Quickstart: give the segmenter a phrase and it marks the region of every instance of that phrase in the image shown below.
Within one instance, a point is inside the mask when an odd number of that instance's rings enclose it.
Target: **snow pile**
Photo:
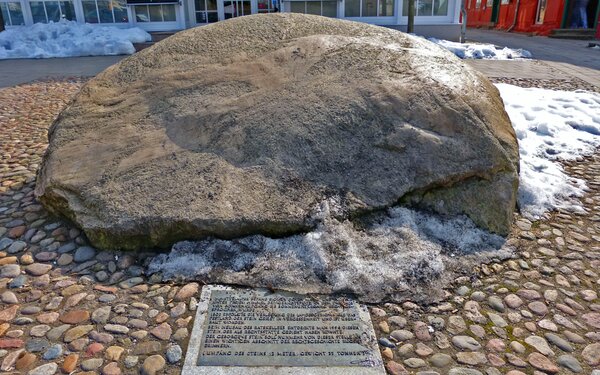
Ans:
[[[522,88],[506,84],[497,84],[504,102],[508,114],[518,137],[521,161],[520,170],[519,204],[523,214],[531,218],[539,218],[541,214],[552,209],[561,208],[578,211],[583,210],[576,198],[582,196],[585,188],[585,181],[567,176],[558,160],[572,160],[591,153],[600,145],[600,95],[589,92],[578,91],[572,92],[530,88]]]
[[[79,24],[74,21],[63,21],[56,23],[38,23],[30,27],[22,27],[10,29],[0,33],[0,59],[35,58],[45,58],[79,56],[117,55],[126,54],[132,54],[136,51],[132,43],[139,43],[152,40],[150,34],[138,28],[131,28],[125,29],[107,26],[93,26],[89,24]]]
[[[507,47],[501,48],[491,44],[467,43],[461,43],[433,38],[427,38],[432,42],[437,44],[453,53],[458,57],[462,59],[482,59],[503,60],[507,60],[528,58],[532,58],[532,54],[528,51],[523,49],[512,49]]]
[[[162,254],[154,258],[149,267],[150,272],[161,272],[166,279],[198,279],[211,282],[268,287],[304,293],[322,293],[343,292],[355,294],[362,301],[375,302],[387,299],[401,300],[409,296],[415,299],[431,301],[441,297],[441,285],[456,277],[455,268],[464,269],[482,261],[484,257],[507,255],[509,251],[497,252],[503,243],[503,239],[479,229],[466,217],[445,218],[398,207],[358,224],[347,221],[342,222],[330,217],[327,203],[324,218],[314,231],[285,238],[275,239],[257,235],[229,241],[213,239],[195,242],[181,242],[175,245],[169,254]],[[463,255],[459,261],[456,255]],[[474,262],[468,262],[471,255]]]

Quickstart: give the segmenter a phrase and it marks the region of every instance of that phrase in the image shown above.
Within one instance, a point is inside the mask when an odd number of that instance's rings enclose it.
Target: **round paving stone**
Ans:
[[[540,301],[535,301],[528,304],[528,308],[534,313],[537,315],[543,316],[547,314],[548,310],[548,308],[545,303],[544,303]]]
[[[448,373],[448,375],[483,375],[483,373],[475,369],[458,367],[456,368],[452,368]]]
[[[584,370],[583,369],[579,362],[578,362],[576,358],[571,355],[565,354],[567,355],[562,355],[558,357],[557,361],[559,365],[575,373],[580,373]]]
[[[395,330],[390,333],[391,337],[398,342],[401,342],[413,339],[414,338],[414,334],[410,331],[406,330]]]
[[[545,372],[556,373],[561,370],[550,360],[545,356],[539,353],[531,353],[528,357],[528,362],[534,367]]]
[[[96,251],[93,248],[85,246],[83,247],[79,247],[76,251],[73,260],[78,263],[82,263],[92,259],[96,255]]]
[[[170,345],[167,349],[166,356],[169,363],[175,363],[182,359],[182,350],[180,346],[178,345]]]
[[[472,351],[476,351],[481,349],[481,346],[479,342],[473,338],[469,336],[454,336],[451,340],[454,345],[460,349],[462,349]]]
[[[58,344],[55,344],[48,348],[42,357],[45,360],[52,360],[57,358],[61,356],[63,352],[63,350],[62,345]]]
[[[87,359],[81,362],[81,368],[86,371],[92,371],[97,369],[102,366],[103,362],[103,359],[99,358],[93,358],[91,359]]]
[[[414,368],[418,368],[426,366],[426,362],[423,359],[419,358],[409,358],[403,361],[403,362],[407,367]]]
[[[443,368],[447,366],[452,362],[452,358],[451,356],[444,353],[435,353],[429,358],[429,362],[430,362],[432,366],[439,368]]]
[[[599,366],[600,364],[600,343],[596,343],[588,345],[583,349],[582,354],[582,356],[585,361],[591,366]]]
[[[165,364],[165,361],[163,357],[159,355],[153,355],[145,359],[140,372],[144,375],[154,375],[164,368]]]
[[[55,374],[59,366],[55,363],[49,363],[40,366],[28,372],[28,375],[51,375]]]

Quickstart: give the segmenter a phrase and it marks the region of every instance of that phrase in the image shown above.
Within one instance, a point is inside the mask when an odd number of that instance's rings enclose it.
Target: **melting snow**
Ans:
[[[518,137],[521,161],[520,172],[519,203],[522,213],[531,218],[539,218],[544,212],[558,208],[567,208],[573,210],[583,210],[576,198],[583,194],[585,187],[585,181],[568,176],[559,162],[561,160],[572,160],[592,153],[600,144],[600,94],[581,91],[558,91],[535,88],[522,88],[506,84],[497,84],[509,116]]]
[[[439,45],[453,53],[461,59],[482,59],[505,60],[529,58],[532,58],[532,54],[528,51],[523,49],[512,49],[507,47],[501,48],[491,44],[469,43],[461,43],[445,40],[433,38],[428,38],[430,41]]]
[[[74,21],[63,21],[56,23],[38,23],[28,27],[24,26],[10,29],[0,33],[0,59],[37,58],[46,58],[80,56],[116,55],[127,54],[132,54],[136,51],[132,43],[139,43],[152,40],[150,34],[138,28],[119,28],[111,26],[99,26],[87,24],[79,24]]]
[[[181,242],[175,245],[170,253],[155,257],[149,267],[150,272],[162,272],[164,277],[173,279],[186,278],[199,279],[211,282],[271,287],[305,293],[349,292],[366,302],[375,302],[390,298],[400,300],[408,296],[427,301],[435,300],[441,296],[440,281],[446,282],[456,275],[451,270],[459,262],[460,268],[467,267],[467,258],[472,254],[480,262],[483,257],[507,256],[511,251],[498,252],[504,241],[501,237],[480,230],[466,217],[445,218],[414,211],[406,208],[396,207],[361,224],[337,220],[326,214],[321,224],[312,232],[279,239],[274,239],[257,235],[230,241],[211,239],[195,242]]]

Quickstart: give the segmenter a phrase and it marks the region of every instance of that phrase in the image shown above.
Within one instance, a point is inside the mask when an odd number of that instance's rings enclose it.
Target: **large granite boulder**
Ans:
[[[179,240],[208,237],[231,238],[252,234],[283,236],[312,229],[320,202],[333,198],[340,201],[336,216],[353,217],[398,204],[418,205],[445,214],[465,214],[481,227],[500,234],[508,233],[518,185],[518,143],[496,88],[483,76],[445,50],[425,40],[393,30],[360,23],[296,14],[275,14],[243,17],[184,31],[126,59],[91,80],[56,120],[49,132],[50,143],[38,176],[36,195],[47,208],[76,222],[98,248],[166,247]]]

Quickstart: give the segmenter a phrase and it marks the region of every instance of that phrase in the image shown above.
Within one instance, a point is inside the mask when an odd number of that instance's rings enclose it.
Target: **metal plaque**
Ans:
[[[203,317],[199,331],[200,335],[198,348],[195,352],[194,368],[203,369],[192,373],[211,373],[209,369],[221,369],[217,373],[222,374],[224,368],[239,368],[231,373],[244,373],[240,367],[250,369],[265,368],[300,367],[313,368],[324,367],[330,370],[334,368],[357,369],[348,373],[365,373],[364,369],[382,370],[382,362],[367,308],[350,299],[330,297],[310,297],[284,292],[272,292],[262,289],[227,289],[212,289],[207,299],[206,310],[201,313]]]

